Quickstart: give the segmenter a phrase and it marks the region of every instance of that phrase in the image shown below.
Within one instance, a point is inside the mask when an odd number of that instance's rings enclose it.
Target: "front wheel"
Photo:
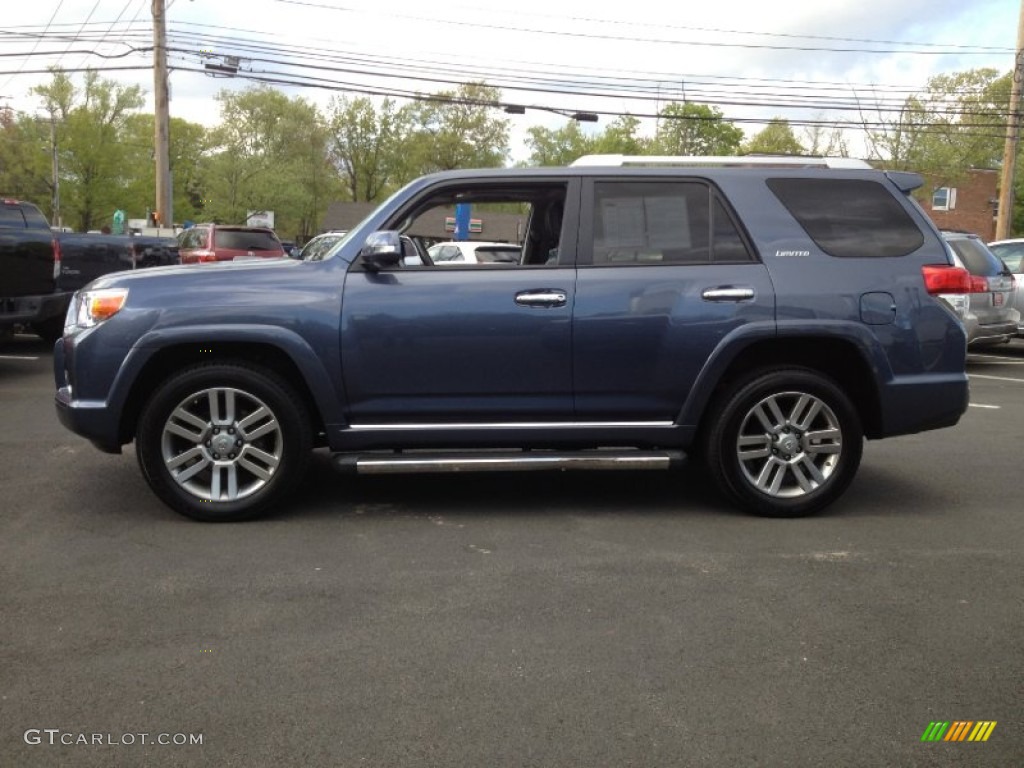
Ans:
[[[299,480],[307,464],[312,444],[312,431],[307,410],[291,386],[273,372],[242,363],[202,364],[185,370],[158,388],[140,414],[136,438],[136,450],[139,463],[151,488],[164,503],[184,515],[202,521],[239,521],[270,511]]]
[[[836,500],[847,488],[858,470],[862,454],[863,434],[860,419],[849,398],[835,382],[816,371],[794,368],[760,372],[736,384],[719,403],[721,409],[708,433],[706,456],[708,466],[719,487],[742,507],[758,515],[773,517],[798,517],[813,514]]]

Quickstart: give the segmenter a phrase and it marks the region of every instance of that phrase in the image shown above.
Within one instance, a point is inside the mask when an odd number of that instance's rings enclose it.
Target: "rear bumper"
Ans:
[[[1003,322],[985,325],[977,325],[970,329],[970,333],[968,341],[968,347],[983,346],[1008,342],[1016,336],[1022,334],[1022,327],[1015,319]]]
[[[45,295],[0,298],[0,327],[21,324],[30,324],[44,322],[53,318],[63,318],[66,313],[72,297],[73,292],[63,292]]]
[[[889,437],[954,426],[967,410],[969,402],[969,380],[965,373],[959,374],[908,377],[890,382],[882,391],[883,423],[883,433],[878,437]]]

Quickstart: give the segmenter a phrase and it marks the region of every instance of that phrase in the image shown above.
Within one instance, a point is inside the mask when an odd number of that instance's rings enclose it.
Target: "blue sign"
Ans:
[[[469,240],[471,212],[471,205],[467,203],[456,204],[455,213],[455,227],[454,240],[459,241]]]

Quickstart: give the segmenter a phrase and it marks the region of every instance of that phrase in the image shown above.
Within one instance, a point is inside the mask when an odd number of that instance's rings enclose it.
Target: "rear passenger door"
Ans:
[[[573,318],[573,371],[576,419],[580,421],[624,421],[669,422],[676,418],[699,373],[717,345],[749,324],[761,324],[767,334],[774,328],[774,298],[768,272],[759,260],[721,194],[706,179],[590,178],[583,185],[576,294]]]

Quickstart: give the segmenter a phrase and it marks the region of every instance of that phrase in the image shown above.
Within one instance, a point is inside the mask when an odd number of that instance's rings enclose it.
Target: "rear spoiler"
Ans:
[[[911,172],[891,171],[886,171],[885,175],[902,193],[907,194],[923,186],[924,182],[923,177],[919,174]]]

